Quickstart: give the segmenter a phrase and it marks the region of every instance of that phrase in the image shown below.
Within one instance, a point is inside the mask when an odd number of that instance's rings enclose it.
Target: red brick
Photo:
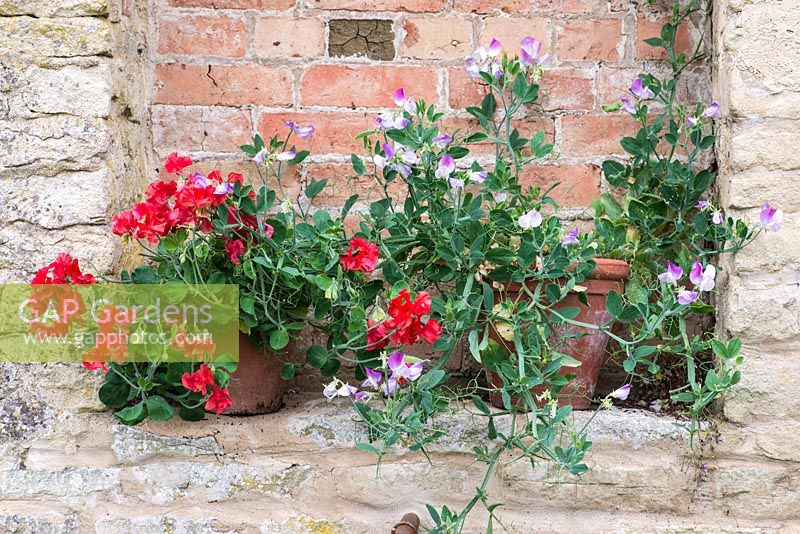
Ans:
[[[628,114],[606,114],[604,115],[591,115],[565,116],[561,118],[562,146],[562,156],[602,156],[610,154],[623,154],[624,150],[620,146],[620,141],[623,137],[634,135],[638,129],[637,123]]]
[[[230,105],[255,104],[276,106],[291,105],[293,96],[291,72],[287,68],[250,65],[240,66],[210,66],[175,64],[158,64],[155,69],[156,87],[155,103],[197,105]]]
[[[540,101],[546,110],[593,110],[595,105],[594,88],[594,68],[588,69],[567,69],[560,69],[546,70],[541,78]]]
[[[426,59],[462,58],[472,52],[472,22],[467,20],[450,18],[410,18],[405,21],[403,28],[405,32],[401,55],[406,57]]]
[[[312,178],[318,180],[325,178],[328,182],[326,187],[315,199],[315,204],[321,206],[341,207],[352,194],[359,194],[359,203],[366,203],[377,200],[383,197],[382,187],[372,175],[357,176],[350,163],[313,163],[308,165],[307,176],[307,181],[310,182]],[[405,198],[407,187],[400,178],[390,183],[389,192],[397,201]],[[371,172],[373,168],[371,163],[367,162],[367,171]]]
[[[668,19],[664,19],[654,22],[646,20],[638,20],[636,23],[636,32],[635,57],[639,59],[666,59],[666,52],[661,48],[653,47],[644,42],[645,38],[660,37],[662,25],[670,20]],[[692,51],[692,41],[687,24],[682,24],[678,29],[675,42],[676,53],[685,53],[688,57]]]
[[[234,108],[211,108],[181,107],[154,105],[151,111],[154,150],[164,157],[173,151],[184,152],[228,152],[239,153],[241,145],[247,143],[252,137],[252,129],[249,112]]]
[[[462,12],[486,14],[497,12],[513,14],[522,14],[548,12],[554,11],[572,13],[585,13],[597,11],[599,4],[599,0],[454,0],[454,10]]]
[[[623,46],[622,24],[620,20],[608,19],[604,20],[569,20],[558,23],[556,52],[559,60],[569,60],[618,61],[623,57],[621,53]]]
[[[553,143],[555,129],[552,117],[532,117],[515,119],[513,123],[513,127],[517,128],[521,136],[529,138],[539,130],[545,130],[547,142]],[[483,131],[480,126],[477,120],[472,118],[458,118],[453,117],[442,120],[442,130],[448,134],[452,134],[459,129],[459,135],[463,135],[468,132]],[[491,155],[495,153],[494,144],[489,142],[483,142],[479,143],[473,143],[467,146],[472,155],[478,156],[487,155]]]
[[[596,165],[588,164],[580,165],[552,166],[536,166],[525,169],[520,178],[520,184],[524,186],[539,186],[543,191],[556,183],[560,183],[549,195],[563,207],[583,207],[587,206],[600,195],[601,169]]]
[[[479,105],[488,90],[486,85],[475,79],[468,76],[464,67],[456,67],[448,70],[448,80],[449,106],[453,109],[464,109],[470,106],[475,106]]]
[[[313,124],[315,128],[315,133],[308,141],[294,137],[293,142],[299,148],[310,150],[314,155],[335,153],[342,154],[349,154],[362,151],[363,144],[361,140],[356,140],[355,136],[361,132],[375,128],[375,114],[357,113],[293,112],[291,113],[263,113],[258,120],[258,132],[266,139],[278,133],[282,136],[286,133],[287,129],[283,123],[287,120],[293,120],[302,125]]]
[[[248,39],[248,32],[242,18],[224,17],[187,16],[174,19],[159,20],[159,29],[158,52],[162,54],[176,54],[233,57],[241,57],[245,55]]]
[[[445,0],[312,0],[311,2],[316,9],[342,10],[367,11],[396,11],[419,12],[436,12],[441,11],[445,4]]]
[[[321,20],[314,18],[297,19],[293,18],[263,18],[257,21],[254,33],[253,52],[256,56],[269,57],[304,57],[319,56],[324,53],[324,26]]]
[[[504,49],[509,55],[513,56],[518,54],[520,43],[524,37],[531,36],[542,42],[542,53],[550,53],[551,31],[551,26],[549,18],[519,17],[515,18],[501,17],[490,17],[485,19],[481,40],[481,44],[486,45],[494,38],[500,41]]]
[[[295,0],[171,0],[172,5],[180,7],[200,7],[220,9],[254,9],[285,10],[295,7]]]
[[[392,96],[396,89],[404,88],[407,97],[424,100],[429,103],[437,103],[437,73],[435,69],[427,67],[396,67],[325,65],[318,65],[310,68],[303,77],[301,91],[301,104],[306,105],[318,105],[352,107],[394,107]]]

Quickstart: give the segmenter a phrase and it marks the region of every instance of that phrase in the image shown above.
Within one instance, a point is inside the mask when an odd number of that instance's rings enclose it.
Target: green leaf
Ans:
[[[148,397],[145,402],[149,417],[156,421],[165,421],[170,419],[174,416],[174,411],[171,405],[162,397],[156,395]]]
[[[607,294],[606,307],[610,314],[615,318],[619,317],[622,313],[623,309],[623,300],[619,293],[613,290]]]
[[[288,344],[289,340],[289,336],[287,330],[280,329],[272,332],[270,336],[270,347],[274,350],[280,350],[284,348]]]
[[[335,358],[329,358],[325,363],[320,369],[320,374],[323,376],[331,376],[335,375],[338,371],[341,365],[340,359]]]
[[[128,407],[115,413],[115,416],[123,423],[127,425],[135,425],[142,421],[146,415],[143,401]]]
[[[112,408],[119,408],[123,406],[128,402],[131,389],[127,383],[117,383],[107,382],[98,390],[98,397],[103,404]]]
[[[365,166],[363,160],[355,154],[351,154],[351,161],[354,171],[357,175],[362,176],[365,172]]]
[[[191,422],[202,421],[205,417],[205,412],[204,407],[202,405],[191,408],[184,406],[181,407],[178,413],[180,419]]]
[[[294,378],[296,369],[292,363],[287,362],[282,366],[281,373],[281,377],[284,381],[288,381]]]
[[[306,187],[305,194],[307,198],[311,199],[318,195],[324,189],[327,184],[327,179],[323,179],[318,181],[312,178],[311,183]]]
[[[319,369],[323,367],[327,360],[328,359],[327,352],[322,346],[316,345],[311,347],[307,351],[306,360],[308,364],[315,368]]]

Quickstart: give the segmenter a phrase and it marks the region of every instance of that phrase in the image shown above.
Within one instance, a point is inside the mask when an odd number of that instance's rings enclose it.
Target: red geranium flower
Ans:
[[[236,265],[240,264],[241,259],[241,255],[245,252],[245,241],[242,239],[228,240],[225,245],[225,251],[227,256],[229,260],[232,264]]]
[[[208,411],[214,411],[218,416],[232,405],[232,402],[227,388],[222,389],[215,385],[213,392],[206,403],[205,408]]]
[[[367,273],[372,272],[378,263],[379,250],[376,244],[368,241],[360,237],[355,237],[349,241],[350,248],[344,254],[340,255],[340,261],[345,270],[360,271]]]
[[[185,157],[179,156],[177,152],[172,152],[168,157],[164,164],[164,169],[167,173],[171,173],[180,174],[185,167],[190,166],[193,162],[189,157]]]
[[[181,381],[184,387],[195,392],[201,391],[203,395],[207,395],[207,387],[214,384],[214,377],[211,369],[207,364],[203,363],[195,373],[190,374],[186,371],[182,376]],[[215,387],[215,392],[219,389]]]
[[[73,259],[68,253],[60,253],[55,261],[37,271],[32,281],[32,284],[92,284],[96,283],[95,277],[91,274],[85,274],[81,272],[78,259]]]
[[[378,324],[371,320],[367,324],[367,350],[379,350],[388,345],[390,339],[396,346],[413,344],[422,339],[431,344],[435,343],[441,335],[441,327],[435,319],[428,319],[423,326],[422,318],[430,312],[431,304],[431,296],[426,292],[420,291],[413,300],[408,290],[403,289],[390,303],[387,312],[390,318]]]

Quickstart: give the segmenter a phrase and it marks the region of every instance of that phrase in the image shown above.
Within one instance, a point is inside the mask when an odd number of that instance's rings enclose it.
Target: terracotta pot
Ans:
[[[560,406],[571,405],[575,409],[589,409],[593,397],[609,336],[601,331],[571,325],[566,328],[569,334],[586,333],[581,337],[565,339],[562,345],[556,347],[559,351],[581,361],[580,367],[562,367],[560,375],[572,374],[576,375],[570,384],[561,389],[558,400]],[[594,258],[597,266],[592,275],[579,285],[586,287],[588,306],[581,304],[576,293],[571,293],[554,308],[579,307],[581,312],[574,319],[586,323],[598,325],[605,323],[612,318],[606,309],[606,297],[612,289],[622,294],[624,287],[624,282],[630,275],[630,269],[626,261],[601,258]],[[490,337],[513,353],[513,343],[509,344],[494,329],[490,327]],[[490,387],[502,387],[502,381],[496,373],[486,370]],[[512,283],[507,286],[506,295],[512,299],[517,297],[521,289],[521,285]],[[503,408],[502,395],[494,390],[491,394],[491,402],[495,407]],[[544,388],[534,388],[533,394],[541,394]],[[557,343],[557,340],[551,339],[551,343]]]
[[[287,384],[280,376],[282,367],[287,355],[294,353],[294,345],[292,341],[278,354],[266,349],[258,349],[245,334],[240,334],[239,345],[239,358],[237,370],[232,374],[229,388],[232,401],[232,406],[223,413],[230,415],[257,415],[276,412],[281,408],[284,394]]]

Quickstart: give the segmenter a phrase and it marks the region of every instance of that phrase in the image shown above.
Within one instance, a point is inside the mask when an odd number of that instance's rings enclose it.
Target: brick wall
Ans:
[[[360,149],[353,135],[374,126],[375,114],[392,105],[391,92],[402,86],[408,95],[434,102],[447,113],[446,128],[467,126],[465,107],[476,102],[483,90],[464,74],[464,59],[477,46],[496,36],[513,55],[526,34],[540,39],[554,60],[544,78],[542,106],[528,110],[523,129],[544,129],[555,144],[554,158],[527,173],[524,179],[533,184],[562,183],[555,196],[567,207],[586,207],[603,188],[598,164],[609,154],[620,154],[618,139],[634,127],[628,116],[604,114],[600,106],[615,101],[643,68],[658,66],[658,55],[641,40],[656,35],[665,15],[662,0],[653,7],[617,0],[610,3],[598,0],[297,0],[155,0],[151,56],[155,65],[152,91],[153,153],[150,169],[155,170],[164,156],[174,150],[189,150],[193,156],[214,160],[240,159],[237,148],[256,130],[267,136],[282,130],[283,119],[314,123],[318,131],[309,145],[313,155],[297,178],[299,188],[309,177],[333,179],[324,201],[333,208],[354,191],[364,193],[369,184],[350,180],[349,154]],[[696,94],[708,93],[708,71],[703,67],[688,76]],[[679,38],[686,48],[691,41],[689,31]]]

